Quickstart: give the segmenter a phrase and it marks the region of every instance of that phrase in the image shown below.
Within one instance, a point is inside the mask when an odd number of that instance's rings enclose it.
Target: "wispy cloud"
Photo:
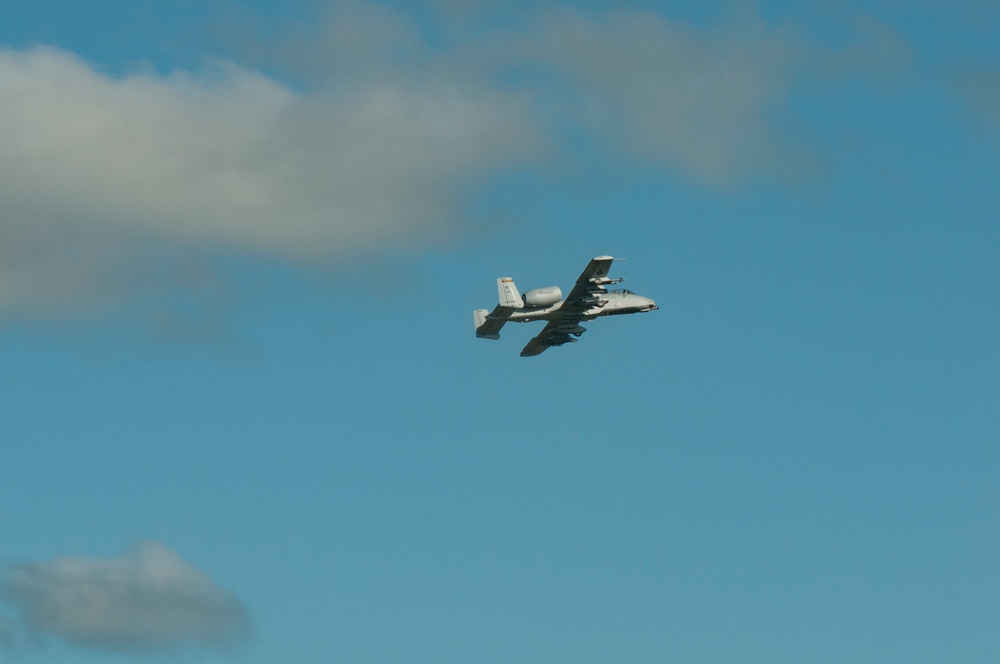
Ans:
[[[13,646],[15,642],[15,629],[12,621],[5,615],[0,612],[0,648],[8,648]]]
[[[954,86],[958,93],[979,118],[994,129],[1000,129],[1000,65],[991,67],[968,68],[956,76]]]
[[[583,10],[555,5],[504,11],[499,3],[438,3],[434,31],[401,13],[368,3],[351,2],[337,5],[313,26],[301,26],[257,49],[256,56],[311,81],[343,87],[343,81],[405,77],[418,81],[449,80],[463,89],[489,88],[500,94],[528,93],[533,103],[531,121],[542,130],[557,152],[568,147],[558,138],[569,133],[582,136],[613,155],[669,167],[676,175],[726,187],[758,175],[784,177],[802,167],[803,151],[783,139],[777,121],[796,78],[820,55],[803,33],[787,27],[773,27],[751,11],[729,14],[714,26],[698,27],[673,21],[660,12],[624,6],[602,10]],[[859,44],[853,61],[870,51]],[[849,66],[843,53],[837,59]]]
[[[244,607],[235,596],[220,588],[205,575],[162,544],[146,541],[118,559],[63,557],[46,562],[14,565],[6,569],[0,596],[15,612],[18,621],[7,626],[8,641],[12,640],[13,626],[21,627],[37,637],[58,637],[73,646],[128,653],[171,650],[188,647],[226,649],[245,642],[251,634],[251,624]]]
[[[526,52],[552,71],[555,78],[564,83],[572,105],[564,107],[565,115],[584,126],[590,135],[616,151],[672,168],[676,173],[717,185],[726,185],[757,175],[784,175],[802,165],[794,146],[786,145],[773,123],[791,87],[796,71],[794,63],[802,60],[806,49],[792,34],[770,28],[754,16],[706,30],[671,22],[656,12],[624,9],[593,17],[566,10],[543,14],[524,44]]]

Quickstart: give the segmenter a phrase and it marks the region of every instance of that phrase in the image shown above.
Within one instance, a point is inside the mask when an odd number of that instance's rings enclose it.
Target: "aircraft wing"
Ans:
[[[523,357],[538,355],[550,347],[576,342],[578,337],[586,330],[580,324],[583,312],[603,302],[602,296],[606,291],[602,284],[611,282],[607,276],[614,258],[610,256],[599,256],[591,260],[574,285],[559,310],[560,316],[550,321],[536,337],[532,338],[519,354]]]
[[[592,307],[605,291],[602,283],[610,283],[607,277],[614,258],[610,256],[600,256],[592,259],[582,273],[565,299],[561,309],[567,313],[583,311]]]
[[[577,337],[587,330],[579,325],[581,318],[579,314],[568,312],[558,319],[550,321],[536,337],[532,338],[522,350],[519,356],[526,357],[537,355],[543,352],[551,346],[560,346],[566,343],[575,343]]]

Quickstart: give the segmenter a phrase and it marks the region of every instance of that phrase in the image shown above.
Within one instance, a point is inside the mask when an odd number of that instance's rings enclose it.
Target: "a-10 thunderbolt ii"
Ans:
[[[624,289],[608,291],[605,286],[621,283],[623,278],[612,279],[607,276],[614,258],[610,256],[599,256],[592,259],[564,300],[560,288],[554,286],[530,290],[521,295],[511,277],[497,279],[499,302],[492,312],[485,309],[473,310],[477,337],[496,340],[503,325],[509,321],[520,323],[541,320],[548,321],[540,334],[530,340],[520,353],[522,357],[538,355],[550,347],[572,342],[586,331],[579,323],[603,316],[646,312],[658,309],[655,301]]]

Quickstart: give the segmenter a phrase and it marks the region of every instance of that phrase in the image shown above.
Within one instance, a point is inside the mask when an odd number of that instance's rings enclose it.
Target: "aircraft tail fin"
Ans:
[[[514,308],[518,309],[524,307],[524,302],[512,278],[508,277],[502,277],[497,280],[499,307]]]

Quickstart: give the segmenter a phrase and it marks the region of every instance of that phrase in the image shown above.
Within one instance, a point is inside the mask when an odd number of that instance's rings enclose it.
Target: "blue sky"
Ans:
[[[96,2],[87,6],[50,0],[8,8],[0,32],[0,653],[12,662],[907,662],[994,662],[1000,655],[1000,452],[1000,255],[1000,47],[997,3],[816,3]],[[495,306],[495,278],[513,275],[520,287],[569,286],[593,255],[623,256],[611,273],[661,305],[657,313],[595,322],[579,343],[523,360],[517,352],[539,327],[508,325],[497,342],[474,338],[471,310]]]

